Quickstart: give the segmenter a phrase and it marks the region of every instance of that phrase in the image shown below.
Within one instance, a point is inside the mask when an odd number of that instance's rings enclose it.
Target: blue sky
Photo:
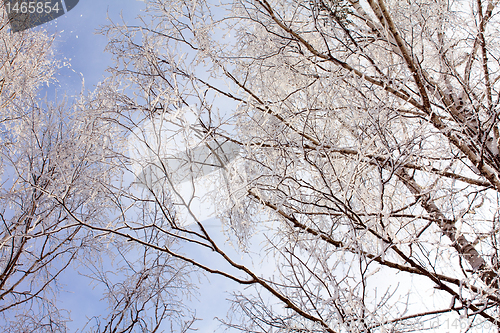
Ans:
[[[106,68],[111,65],[111,55],[103,51],[107,43],[106,37],[95,33],[101,26],[108,23],[107,16],[116,22],[121,21],[121,15],[127,23],[132,23],[137,16],[145,6],[142,1],[134,0],[121,1],[117,0],[80,0],[77,6],[66,14],[55,20],[41,26],[52,33],[57,32],[55,47],[57,55],[60,59],[66,59],[72,65],[68,68],[63,68],[57,76],[58,82],[54,87],[59,97],[66,93],[70,96],[77,95],[81,90],[81,85],[84,79],[86,91],[92,91],[99,82],[103,80]],[[70,309],[73,322],[69,325],[71,332],[75,332],[87,322],[87,318],[106,310],[106,304],[100,300],[102,296],[99,288],[92,289],[89,285],[89,280],[72,272],[68,272],[64,277],[63,284],[70,293],[63,293],[60,298],[64,306]],[[236,289],[236,285],[222,278],[210,277],[210,283],[205,278],[200,281],[200,293],[199,297],[188,302],[196,312],[197,316],[205,320],[196,323],[199,332],[215,332],[220,323],[212,318],[216,316],[224,318],[228,308],[228,303],[224,300],[230,296],[226,291]],[[199,258],[206,258],[205,253],[194,250],[193,255]],[[222,234],[217,233],[216,237],[219,241],[224,242]],[[208,223],[216,226],[221,224],[216,220]],[[49,97],[53,94],[54,89],[48,89],[47,93]],[[215,227],[211,230],[215,232],[220,228]]]
[[[81,78],[84,77],[86,89],[90,90],[104,78],[106,68],[112,63],[110,54],[103,52],[107,42],[105,36],[94,34],[100,27],[108,23],[107,19],[108,15],[113,21],[119,21],[121,14],[126,22],[132,22],[144,7],[144,2],[135,0],[120,1],[116,0],[101,1],[97,0],[81,0],[75,8],[59,18],[42,26],[50,32],[57,32],[56,49],[59,57],[70,60],[72,71],[64,70],[58,75],[62,90],[79,92],[81,87]]]

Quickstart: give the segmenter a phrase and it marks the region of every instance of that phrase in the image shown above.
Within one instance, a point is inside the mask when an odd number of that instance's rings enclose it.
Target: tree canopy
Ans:
[[[98,238],[129,245],[146,257],[141,263],[145,291],[133,302],[143,302],[149,286],[159,286],[143,312],[136,310],[129,321],[114,324],[126,331],[152,330],[163,320],[150,320],[162,306],[162,280],[172,272],[162,260],[171,260],[184,269],[191,266],[204,273],[220,275],[245,287],[234,292],[231,311],[221,322],[231,330],[247,332],[340,332],[417,331],[439,327],[450,330],[454,321],[460,331],[499,329],[499,217],[500,170],[498,1],[281,0],[213,2],[182,0],[149,0],[140,26],[112,23],[100,31],[110,40],[107,49],[116,59],[108,78],[86,102],[86,108],[112,135],[109,145],[101,145],[110,177],[97,180],[109,213],[97,223],[84,214],[76,213],[63,192],[51,191],[50,196],[76,226]],[[207,225],[203,202],[214,206],[228,242],[219,242]],[[214,260],[193,256],[192,248],[209,253]],[[182,141],[177,152],[164,149]],[[193,322],[185,320],[184,331]],[[255,240],[263,241],[256,251]],[[182,278],[178,283],[192,287]],[[124,312],[117,307],[117,318]]]

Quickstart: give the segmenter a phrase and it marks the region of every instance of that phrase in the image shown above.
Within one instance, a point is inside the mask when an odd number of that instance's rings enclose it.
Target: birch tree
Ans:
[[[198,109],[198,145],[231,143],[240,147],[238,163],[223,162],[225,152],[212,152],[213,167],[223,170],[217,194],[193,192],[182,200],[172,181],[173,173],[159,148],[148,163],[162,170],[153,185],[146,184],[144,195],[134,198],[136,203],[148,203],[158,216],[149,220],[133,219],[108,229],[110,233],[178,258],[204,270],[255,288],[253,292],[235,293],[232,312],[224,324],[245,332],[351,332],[420,330],[458,320],[460,331],[498,329],[499,304],[498,258],[500,170],[499,95],[498,1],[489,0],[463,1],[319,0],[203,2],[150,0],[141,26],[111,25],[103,30],[110,40],[108,47],[117,60],[110,79],[116,86],[106,94],[117,106],[115,119],[125,135],[158,117],[172,121],[176,111],[190,106]],[[229,255],[223,244],[217,244],[204,223],[204,215],[192,216],[196,223],[188,226],[179,223],[179,205],[189,208],[193,198],[204,195],[215,199],[221,221],[242,254],[246,256],[254,234],[265,235],[268,243],[254,258],[273,258],[275,270],[260,271]],[[138,228],[214,252],[229,265],[219,267],[132,234]],[[191,175],[191,185],[196,188],[198,174]],[[150,138],[141,136],[142,143],[154,146]],[[134,164],[123,155],[123,166]],[[202,162],[185,158],[193,166]]]
[[[2,318],[2,328],[18,330],[40,328],[53,323],[52,329],[56,331],[64,321],[64,317],[45,296],[48,295],[59,270],[49,271],[48,267],[60,257],[71,258],[71,247],[58,244],[50,245],[51,240],[60,240],[55,232],[59,227],[59,223],[50,217],[54,212],[44,197],[43,190],[50,186],[50,177],[55,171],[53,165],[48,165],[49,154],[47,133],[49,129],[43,125],[43,114],[36,102],[36,94],[40,87],[51,82],[59,64],[54,60],[50,45],[54,39],[42,32],[13,34],[9,33],[6,15],[2,8],[0,32],[1,47],[0,76],[1,144],[1,163],[2,177],[0,245],[1,256],[0,267],[0,310]],[[59,238],[64,242],[65,238],[70,239],[74,236],[71,232]],[[38,311],[37,305],[44,305],[47,311]],[[40,249],[32,248],[36,242]],[[31,277],[35,278],[31,283],[27,282]],[[39,139],[38,147],[34,139]],[[40,231],[47,228],[48,233]]]
[[[68,332],[71,319],[86,317],[81,309],[63,308],[61,300],[75,297],[67,291],[85,290],[91,286],[67,285],[61,283],[61,277],[81,273],[89,277],[103,294],[103,299],[96,299],[96,308],[109,309],[91,318],[87,326],[78,329],[95,332],[120,332],[166,330],[169,323],[174,327],[179,317],[179,331],[186,331],[194,322],[172,289],[182,288],[191,290],[188,279],[181,273],[186,273],[185,264],[174,262],[164,254],[132,246],[125,241],[108,239],[104,234],[84,226],[89,223],[95,228],[112,224],[118,214],[110,189],[120,181],[120,173],[113,162],[111,146],[116,147],[120,143],[113,137],[113,129],[100,108],[95,104],[92,95],[72,97],[64,96],[58,100],[43,98],[43,88],[50,90],[56,82],[56,73],[63,66],[54,53],[53,41],[57,38],[42,29],[12,33],[9,29],[6,12],[0,6],[0,142],[0,168],[1,172],[0,201],[0,329],[4,332]],[[111,273],[113,269],[121,274],[117,277]]]

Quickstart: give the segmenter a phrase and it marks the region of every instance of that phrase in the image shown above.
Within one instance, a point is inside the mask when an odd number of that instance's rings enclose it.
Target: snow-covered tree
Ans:
[[[158,148],[152,162],[164,173],[134,201],[149,208],[149,218],[126,220],[108,230],[120,236],[246,285],[255,285],[255,292],[236,293],[228,326],[247,332],[353,332],[418,330],[458,320],[458,329],[465,331],[477,325],[496,329],[500,313],[499,256],[500,131],[499,127],[500,73],[498,2],[493,0],[462,1],[332,0],[256,0],[215,3],[201,1],[149,0],[143,26],[112,25],[102,31],[109,37],[109,49],[117,59],[110,81],[117,85],[107,95],[118,107],[115,119],[125,133],[136,133],[143,123],[171,117],[180,110],[195,106],[199,113],[196,144],[208,147],[214,142],[239,145],[239,158],[231,163],[223,151],[213,152],[214,168],[223,169],[216,193],[193,192],[181,200],[171,181],[175,175]],[[189,208],[191,201],[203,195],[214,200],[226,229],[245,256],[255,233],[266,236],[267,244],[253,259],[273,258],[275,270],[257,270],[230,256],[203,225],[204,215],[192,216],[196,222],[189,226],[179,223],[179,204]],[[196,260],[157,241],[150,241],[133,235],[139,229],[198,246],[221,256],[231,269]],[[193,149],[185,149],[186,163],[194,167],[202,162],[189,158]],[[145,145],[162,139],[160,130],[155,139],[140,138]],[[190,176],[193,189],[199,187],[196,174]],[[127,156],[123,156],[124,166],[133,165]]]
[[[106,118],[106,107],[91,94],[87,96],[67,97],[51,100],[42,95],[54,88],[57,72],[63,64],[55,55],[53,44],[56,37],[39,28],[15,33],[10,30],[4,9],[0,7],[0,84],[0,165],[1,175],[0,198],[0,331],[5,332],[67,332],[70,320],[88,317],[89,323],[81,331],[105,332],[154,331],[180,318],[180,329],[187,330],[195,318],[185,319],[185,308],[179,300],[177,289],[190,290],[183,263],[175,262],[164,254],[129,244],[125,240],[108,238],[107,234],[88,227],[105,228],[119,218],[112,190],[119,183],[121,174],[115,164],[111,148],[120,144],[114,135],[112,126]],[[69,293],[92,287],[66,283],[79,272],[91,278],[102,293],[102,299],[96,299],[96,308],[102,312],[95,314],[82,313],[82,309],[66,308],[62,304],[79,304],[78,300],[67,302],[73,295]]]
[[[71,214],[77,214],[86,220],[100,218],[107,204],[102,201],[102,189],[98,185],[110,174],[101,162],[106,148],[104,131],[96,126],[98,118],[90,112],[82,112],[81,105],[70,103],[65,97],[59,101],[49,101],[39,96],[42,87],[55,83],[55,74],[62,64],[54,57],[52,44],[55,37],[42,30],[11,33],[5,12],[1,7],[0,48],[0,161],[2,176],[2,185],[0,189],[0,328],[8,332],[41,331],[65,332],[69,313],[57,305],[60,286],[57,282],[62,272],[71,265],[79,251],[89,250],[94,243],[93,236],[71,218]],[[65,206],[53,199],[64,200]]]

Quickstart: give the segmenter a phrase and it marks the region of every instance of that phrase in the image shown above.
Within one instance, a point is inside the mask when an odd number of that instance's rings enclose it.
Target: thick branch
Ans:
[[[424,192],[412,176],[411,177],[404,168],[399,168],[396,172],[396,174],[406,186],[420,201],[422,206],[437,222],[444,235],[445,235],[452,241],[452,245],[457,251],[461,255],[465,258],[475,272],[478,272],[483,282],[490,287],[498,288],[498,281],[496,273],[490,268],[474,247],[472,243],[467,240],[464,235],[458,233],[455,225],[455,221],[446,218],[436,205],[430,195],[430,194]]]

